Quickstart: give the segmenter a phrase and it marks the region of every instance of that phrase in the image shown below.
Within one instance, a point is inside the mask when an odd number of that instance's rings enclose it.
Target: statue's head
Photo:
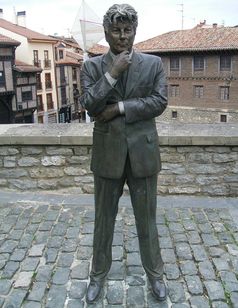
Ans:
[[[135,32],[138,25],[138,20],[137,13],[133,7],[131,5],[127,4],[115,4],[109,8],[104,16],[103,22],[104,30],[107,31],[109,27],[110,26],[116,21],[122,21],[120,22],[126,21],[130,23],[133,27]]]
[[[136,33],[137,26],[138,24],[138,20],[137,13],[133,7],[128,4],[115,4],[110,7],[104,16],[103,23],[105,33],[105,37],[110,46],[113,53],[117,54],[125,50],[131,51]]]

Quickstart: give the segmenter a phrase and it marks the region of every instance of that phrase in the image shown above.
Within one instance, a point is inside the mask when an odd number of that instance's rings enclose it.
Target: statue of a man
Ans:
[[[81,74],[81,82],[83,93],[80,102],[87,110],[90,116],[95,118],[93,137],[93,146],[91,168],[94,174],[95,192],[95,223],[93,249],[93,259],[86,299],[88,303],[93,303],[98,299],[105,279],[109,271],[112,260],[112,245],[115,221],[118,210],[118,203],[123,191],[123,187],[126,181],[129,188],[136,224],[142,263],[151,285],[153,295],[161,301],[166,299],[166,287],[163,280],[163,265],[159,246],[156,222],[157,175],[161,167],[155,118],[163,113],[167,105],[166,90],[166,81],[161,59],[157,56],[139,53],[132,49],[138,23],[137,12],[129,4],[114,4],[105,14],[103,24],[105,32],[105,37],[110,47],[109,52],[105,55],[94,57],[84,63]]]

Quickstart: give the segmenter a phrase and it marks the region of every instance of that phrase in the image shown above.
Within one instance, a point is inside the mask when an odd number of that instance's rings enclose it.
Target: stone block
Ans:
[[[67,293],[66,287],[65,286],[53,285],[50,288],[47,299],[46,303],[46,307],[49,308],[62,308],[65,306],[65,302]]]
[[[217,281],[205,281],[204,283],[208,293],[208,296],[211,301],[220,300],[224,301],[225,300],[225,296],[223,288],[221,283]]]
[[[123,285],[121,281],[109,281],[107,287],[107,297],[106,295],[109,304],[114,305],[118,305],[123,304],[124,292]]]
[[[68,167],[64,168],[64,170],[65,174],[75,176],[82,176],[87,174],[87,170],[83,168],[79,167]]]
[[[187,285],[189,293],[193,295],[202,295],[203,293],[203,286],[201,281],[199,277],[200,276],[185,276],[185,278]]]
[[[35,157],[26,156],[28,157],[23,157],[19,159],[18,160],[17,162],[18,166],[25,167],[38,166],[40,163],[40,159],[34,158]]]
[[[45,248],[45,244],[40,244],[36,245],[32,246],[32,247],[29,252],[29,256],[36,257],[42,256],[43,254],[43,252]]]
[[[64,173],[62,169],[56,168],[55,167],[47,168],[42,167],[40,168],[31,168],[29,171],[29,173],[30,177],[35,178],[59,178],[64,176]]]
[[[181,303],[185,301],[185,295],[184,291],[185,291],[184,285],[180,282],[174,281],[168,281],[169,296],[172,303]]]
[[[28,271],[26,272],[20,272],[18,277],[15,282],[14,285],[15,288],[29,288],[31,284],[34,273],[35,272]]]
[[[41,158],[41,164],[44,166],[64,166],[65,164],[65,157],[59,156],[45,156]]]
[[[9,146],[0,146],[0,156],[9,156],[19,154],[19,150],[16,148]]]
[[[38,155],[42,153],[43,151],[43,147],[39,146],[34,147],[30,146],[23,146],[25,147],[21,147],[21,151],[22,155]]]
[[[58,180],[56,179],[47,179],[49,180],[40,179],[38,182],[37,187],[41,189],[46,190],[57,189],[58,185]]]
[[[214,270],[212,264],[209,260],[204,261],[200,262],[199,263],[199,271],[204,280],[212,280],[216,279],[215,271]]]
[[[73,155],[73,149],[67,146],[68,147],[49,147],[51,146],[45,148],[45,150],[47,155],[54,156],[58,155],[63,156],[69,156]]]
[[[136,307],[141,308],[145,307],[144,300],[144,295],[143,288],[139,286],[137,287],[129,287],[127,290],[127,301],[126,303],[127,307]]]
[[[6,168],[12,168],[16,167],[16,157],[12,157],[10,156],[8,157],[4,157],[3,162],[3,166]]]
[[[8,180],[9,184],[10,189],[11,188],[23,190],[31,190],[37,188],[37,182],[35,180],[25,179],[10,179]]]

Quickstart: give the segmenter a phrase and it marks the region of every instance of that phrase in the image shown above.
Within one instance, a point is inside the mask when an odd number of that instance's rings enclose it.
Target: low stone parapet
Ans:
[[[31,191],[37,190],[85,193],[93,193],[93,175],[90,169],[90,163],[92,144],[92,130],[93,124],[53,124],[49,125],[33,124],[23,125],[0,125],[0,187],[8,189]],[[238,125],[232,124],[176,124],[158,123],[158,130],[162,162],[162,170],[158,177],[158,194],[179,194],[221,196],[238,196]]]

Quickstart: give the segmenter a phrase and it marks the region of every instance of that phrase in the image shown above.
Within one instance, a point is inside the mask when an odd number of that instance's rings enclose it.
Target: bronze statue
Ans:
[[[95,118],[91,167],[94,174],[95,186],[95,222],[93,252],[93,259],[86,299],[88,303],[93,303],[98,299],[105,279],[110,269],[112,258],[112,244],[115,221],[118,209],[118,203],[123,191],[123,187],[126,181],[129,189],[135,217],[142,263],[151,285],[153,295],[159,300],[165,300],[167,291],[163,279],[163,264],[160,252],[156,222],[157,175],[161,167],[155,118],[163,113],[167,105],[166,90],[166,81],[161,59],[156,56],[139,53],[132,49],[138,23],[137,14],[133,7],[127,4],[114,4],[105,14],[103,23],[106,39],[110,47],[109,52],[105,55],[94,57],[84,63],[81,74],[81,81],[83,93],[80,102],[87,110],[89,115]]]

